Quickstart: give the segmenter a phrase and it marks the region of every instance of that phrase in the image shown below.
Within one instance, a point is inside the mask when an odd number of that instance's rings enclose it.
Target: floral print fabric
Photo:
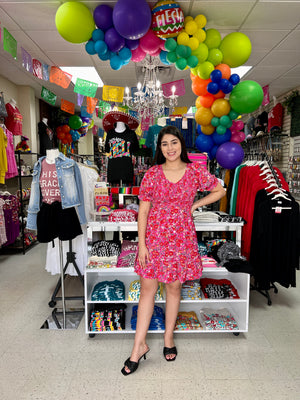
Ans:
[[[202,191],[209,191],[215,187],[218,182],[217,178],[209,173],[199,162],[187,164],[184,176],[176,183],[170,182],[165,176],[161,165],[156,165],[147,171],[141,183],[139,199],[143,201],[150,201],[152,205],[148,217],[146,232],[146,245],[148,249],[150,258],[144,269],[136,258],[135,270],[138,275],[150,279],[157,279],[161,282],[168,283],[178,280],[183,282],[200,278],[202,271],[201,259],[198,250],[196,231],[191,213],[191,208],[198,189]]]

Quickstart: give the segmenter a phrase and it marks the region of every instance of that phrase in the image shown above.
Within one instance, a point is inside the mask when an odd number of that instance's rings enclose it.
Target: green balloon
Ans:
[[[220,118],[217,117],[213,117],[211,121],[211,125],[215,127],[219,126],[220,122]]]
[[[183,45],[177,45],[176,49],[175,51],[178,57],[186,58],[187,56],[187,46]]]
[[[91,12],[87,6],[79,2],[72,1],[62,4],[57,10],[55,18],[55,22],[57,30],[62,37],[67,41],[73,43],[80,43],[87,42],[92,36],[93,31],[95,28],[95,24],[93,16]]]
[[[176,69],[180,70],[184,70],[186,68],[187,64],[187,60],[184,58],[179,58],[175,63],[175,65]]]
[[[263,90],[259,84],[254,81],[248,80],[239,83],[235,86],[230,94],[229,101],[232,108],[237,112],[241,114],[250,113],[256,110],[262,103],[264,95],[263,94]]]
[[[170,38],[166,40],[165,45],[165,49],[170,52],[175,51],[175,50],[177,46],[177,41],[172,38]]]
[[[192,55],[188,57],[187,60],[187,64],[189,67],[194,69],[198,64],[198,58],[195,56]]]
[[[219,47],[219,48],[223,54],[223,60],[222,62],[228,65],[232,68],[237,67],[243,65],[247,61],[251,54],[252,47],[250,39],[244,34],[240,32],[232,32],[224,37]]]
[[[192,51],[190,47],[188,46],[186,46],[186,49],[187,53],[186,58],[190,57],[192,55]]]
[[[216,128],[216,132],[220,135],[226,134],[225,133],[227,129],[225,126],[221,125],[220,125]]]
[[[214,48],[218,48],[221,42],[221,37],[220,32],[213,28],[211,29],[206,30],[206,38],[204,42],[207,46],[210,49]]]
[[[206,61],[201,64],[199,64],[197,68],[199,68],[199,74],[200,78],[205,79],[209,79],[211,73],[214,69],[214,65],[211,63],[207,61]]]
[[[208,56],[208,50],[207,46],[203,43],[200,43],[197,49],[192,51],[192,55],[193,55],[197,56],[199,64],[200,64],[206,61]]]
[[[77,115],[74,115],[69,118],[68,126],[69,124],[70,128],[75,130],[81,128],[82,124],[82,122],[81,118]]]
[[[175,63],[177,59],[177,56],[175,51],[174,51],[167,53],[166,58],[169,63]]]
[[[230,128],[232,125],[232,121],[228,115],[224,115],[220,117],[220,124],[225,127],[228,128]]]
[[[228,114],[231,119],[231,120],[235,120],[239,115],[240,114],[235,111],[236,110],[231,109],[229,113],[230,114]]]
[[[221,51],[219,49],[215,48],[214,49],[210,49],[208,55],[207,61],[211,62],[214,66],[215,66],[221,63],[223,59],[223,55]]]

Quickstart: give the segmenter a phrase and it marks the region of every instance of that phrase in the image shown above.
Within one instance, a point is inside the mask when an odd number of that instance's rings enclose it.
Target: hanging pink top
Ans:
[[[5,105],[7,112],[8,116],[5,120],[5,124],[8,130],[9,129],[13,134],[14,135],[22,135],[22,124],[23,118],[19,111],[17,107],[13,107],[9,102]]]
[[[7,145],[6,149],[7,157],[7,171],[4,179],[8,179],[14,177],[18,175],[18,171],[15,157],[14,150],[13,134],[8,129],[4,129],[5,133],[7,137]]]

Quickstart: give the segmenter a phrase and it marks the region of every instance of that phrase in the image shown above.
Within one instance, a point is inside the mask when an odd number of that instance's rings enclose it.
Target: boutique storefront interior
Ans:
[[[300,396],[300,352],[299,231],[300,173],[300,1],[278,0],[149,1],[139,0],[76,1],[2,0],[0,4],[0,322],[0,391],[2,399],[91,399],[96,396],[120,399],[228,399],[298,400]],[[226,196],[218,203],[193,214],[204,272],[201,279],[183,284],[175,337],[178,354],[175,362],[167,363],[163,355],[165,285],[159,284],[147,341],[151,350],[132,377],[123,377],[121,370],[132,349],[140,285],[133,268],[137,250],[137,218],[139,186],[153,159],[158,132],[164,125],[174,125],[182,131],[190,159],[200,163],[217,177],[226,189]],[[61,228],[62,240],[52,236],[49,215],[35,221],[35,175],[46,164],[36,163],[42,155],[56,160],[53,166],[74,170],[75,179],[56,173],[77,196],[75,218],[70,214]],[[69,207],[69,191],[60,187],[62,208]],[[50,198],[51,191],[39,180],[43,199]]]

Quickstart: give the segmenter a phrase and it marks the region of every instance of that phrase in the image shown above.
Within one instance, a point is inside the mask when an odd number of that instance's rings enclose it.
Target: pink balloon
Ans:
[[[234,120],[233,119],[231,128],[232,132],[235,131],[240,130],[238,129],[237,128],[237,122],[239,121]]]
[[[233,133],[231,137],[230,142],[240,143],[241,141],[241,137],[240,139],[239,133]]]
[[[244,141],[246,137],[244,132],[242,131],[241,131],[238,133],[240,138],[240,142],[243,142]]]
[[[161,40],[153,33],[152,29],[149,29],[147,33],[142,37],[140,39],[140,47],[141,47],[143,51],[150,54],[156,52],[159,48],[160,50],[160,44]]]
[[[139,62],[143,60],[146,56],[146,52],[143,51],[140,46],[135,49],[131,51],[132,53],[131,61],[135,62]]]
[[[236,121],[236,129],[238,130],[242,130],[244,126],[244,122],[239,120],[240,121]]]
[[[231,127],[230,129],[232,134],[236,134],[240,132],[235,128]]]
[[[152,53],[148,53],[152,56],[159,56],[159,55],[161,51],[160,47],[159,49]]]
[[[160,49],[164,51],[166,51],[165,46],[165,40],[161,40],[160,43]]]

